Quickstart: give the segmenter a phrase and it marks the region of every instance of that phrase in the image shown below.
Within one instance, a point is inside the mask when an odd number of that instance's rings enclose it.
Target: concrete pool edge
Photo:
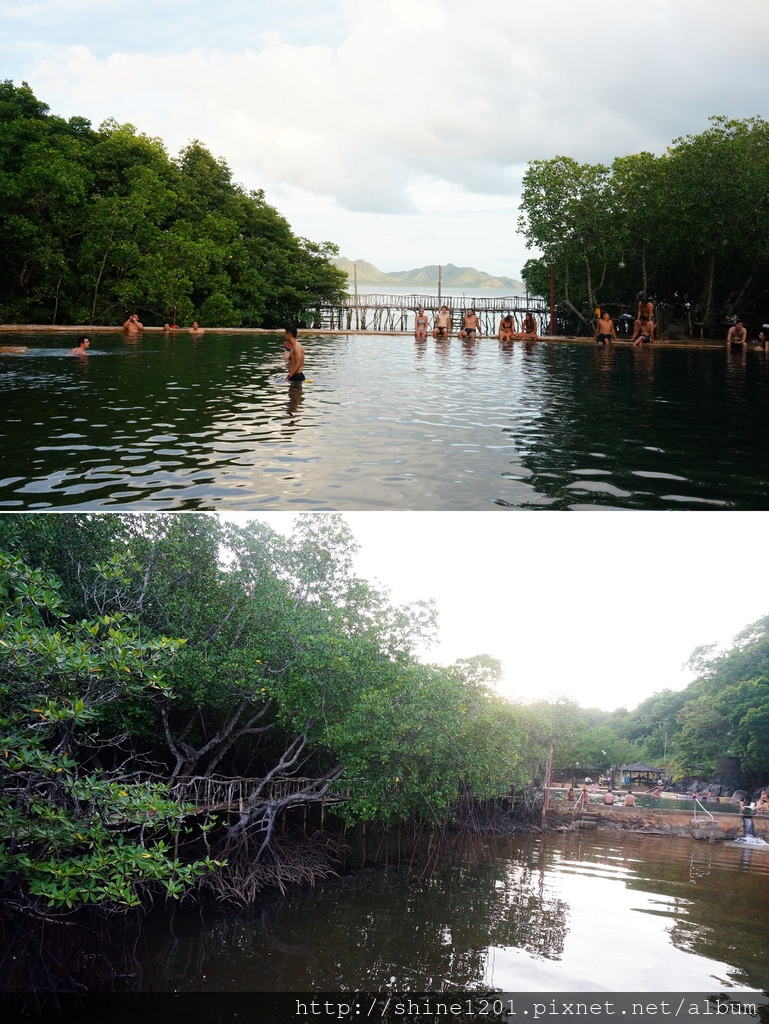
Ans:
[[[52,334],[93,333],[120,333],[123,329],[121,325],[109,326],[77,325],[19,325],[5,324],[0,326],[0,334],[48,333]],[[315,328],[299,328],[298,335],[391,337],[415,340],[413,332]],[[644,351],[659,349],[717,350],[725,347],[725,341],[690,340],[686,341],[661,339],[650,346],[645,346]],[[234,334],[279,335],[283,333],[283,328],[239,328],[203,327],[198,334]],[[527,341],[517,340],[503,343],[513,345],[519,343],[530,346],[539,342],[596,346],[594,338],[570,336],[549,336]],[[167,332],[161,327],[144,327],[142,334],[168,335],[172,337],[192,333],[191,328],[187,327]],[[618,348],[632,348],[629,340],[619,340],[615,343]],[[499,341],[496,335],[479,335],[476,340]],[[453,335],[448,340],[462,340]],[[598,347],[612,349],[612,345]],[[436,340],[428,337],[425,341]]]
[[[699,810],[695,819],[690,809],[645,808],[637,806],[630,808],[612,805],[592,804],[587,808],[588,822],[595,822],[594,828],[650,834],[690,837],[712,841],[732,840],[743,837],[743,816],[739,813],[722,812],[712,817]],[[574,812],[571,808],[562,808],[551,807],[553,822],[575,830],[586,825],[581,811]],[[769,814],[755,814],[752,818],[755,836],[769,843]]]

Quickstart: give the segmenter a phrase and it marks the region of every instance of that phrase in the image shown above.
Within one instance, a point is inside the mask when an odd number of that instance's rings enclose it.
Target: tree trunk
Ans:
[[[108,244],[104,252],[95,287],[92,306],[91,321],[93,324],[95,317],[95,313],[99,290],[101,281],[108,256],[111,249],[111,244],[116,230],[114,226],[110,233]]]

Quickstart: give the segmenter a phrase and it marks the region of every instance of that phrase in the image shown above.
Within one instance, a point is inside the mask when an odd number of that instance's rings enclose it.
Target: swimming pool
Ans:
[[[282,379],[282,336],[246,333],[207,333],[198,339],[150,334],[133,344],[117,332],[93,335],[89,357],[67,356],[73,335],[3,333],[0,344],[29,344],[29,354],[0,356],[0,397],[5,413],[1,439],[0,510],[61,509],[511,510],[516,509],[764,509],[769,503],[769,451],[763,441],[769,406],[769,367],[763,355],[752,352],[730,357],[721,349],[637,349],[550,342],[501,344],[495,339],[440,342],[382,335],[305,335],[307,384],[289,388]]]

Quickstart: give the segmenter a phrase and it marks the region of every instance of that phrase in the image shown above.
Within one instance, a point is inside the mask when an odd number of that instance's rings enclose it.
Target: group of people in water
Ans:
[[[769,813],[769,796],[766,789],[762,789],[761,793],[758,799],[750,803],[744,799],[740,799],[740,809],[741,813],[748,811],[762,814]]]
[[[610,806],[615,804],[621,794],[615,796],[612,787],[608,786],[604,794],[603,799],[604,805]],[[623,807],[632,807],[636,805],[635,797],[631,789],[628,789],[624,796]],[[570,786],[566,794],[566,800],[574,804],[578,798],[577,794],[573,786]],[[584,785],[578,797],[586,804],[589,802],[589,794],[587,785]],[[659,795],[659,790],[657,792],[651,795]]]
[[[748,345],[748,332],[745,326],[738,318],[728,331],[726,343],[727,349],[744,351]],[[763,325],[752,343],[755,350],[767,352],[767,343],[769,340],[769,325]]]
[[[123,324],[123,330],[127,337],[135,338],[140,337],[144,329],[144,326],[139,319],[138,314],[131,314]],[[79,335],[77,341],[77,345],[69,350],[70,355],[86,356],[90,347],[90,338],[86,335]],[[198,335],[204,332],[195,321],[189,331],[193,334]],[[168,333],[179,330],[175,324],[172,326],[166,323],[163,329],[164,333]]]
[[[129,336],[138,336],[143,332],[144,326],[139,319],[138,314],[131,314],[123,325],[124,332]],[[180,328],[175,324],[164,323],[162,332],[167,333],[176,332]],[[188,330],[193,334],[202,334],[203,330],[195,320],[192,325]]]

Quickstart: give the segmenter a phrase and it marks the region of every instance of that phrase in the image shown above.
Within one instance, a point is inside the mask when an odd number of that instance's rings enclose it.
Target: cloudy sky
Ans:
[[[711,114],[739,117],[769,114],[769,66],[764,49],[769,27],[769,5],[763,0],[581,0],[324,0],[135,0],[129,3],[98,0],[0,0],[0,59],[4,77],[27,81],[56,114],[88,116],[95,125],[110,116],[164,139],[173,154],[195,137],[225,158],[246,187],[262,187],[300,235],[335,242],[349,259],[366,258],[385,271],[450,262],[517,277],[528,253],[515,234],[517,201],[526,161],[564,153],[588,162],[646,149],[660,154],[676,136],[703,131]]]
[[[739,630],[769,613],[769,552],[762,515],[733,513],[727,515],[645,512],[582,517],[560,512],[496,516],[480,513],[351,513],[343,514],[361,547],[356,567],[360,576],[385,584],[397,604],[433,597],[439,611],[440,643],[422,657],[445,665],[459,658],[485,653],[501,659],[505,673],[501,691],[514,698],[570,696],[584,706],[605,708],[632,707],[662,688],[681,689],[693,676],[681,669],[696,646],[714,643],[727,644]],[[289,534],[294,516],[289,513],[258,513],[276,529]]]

